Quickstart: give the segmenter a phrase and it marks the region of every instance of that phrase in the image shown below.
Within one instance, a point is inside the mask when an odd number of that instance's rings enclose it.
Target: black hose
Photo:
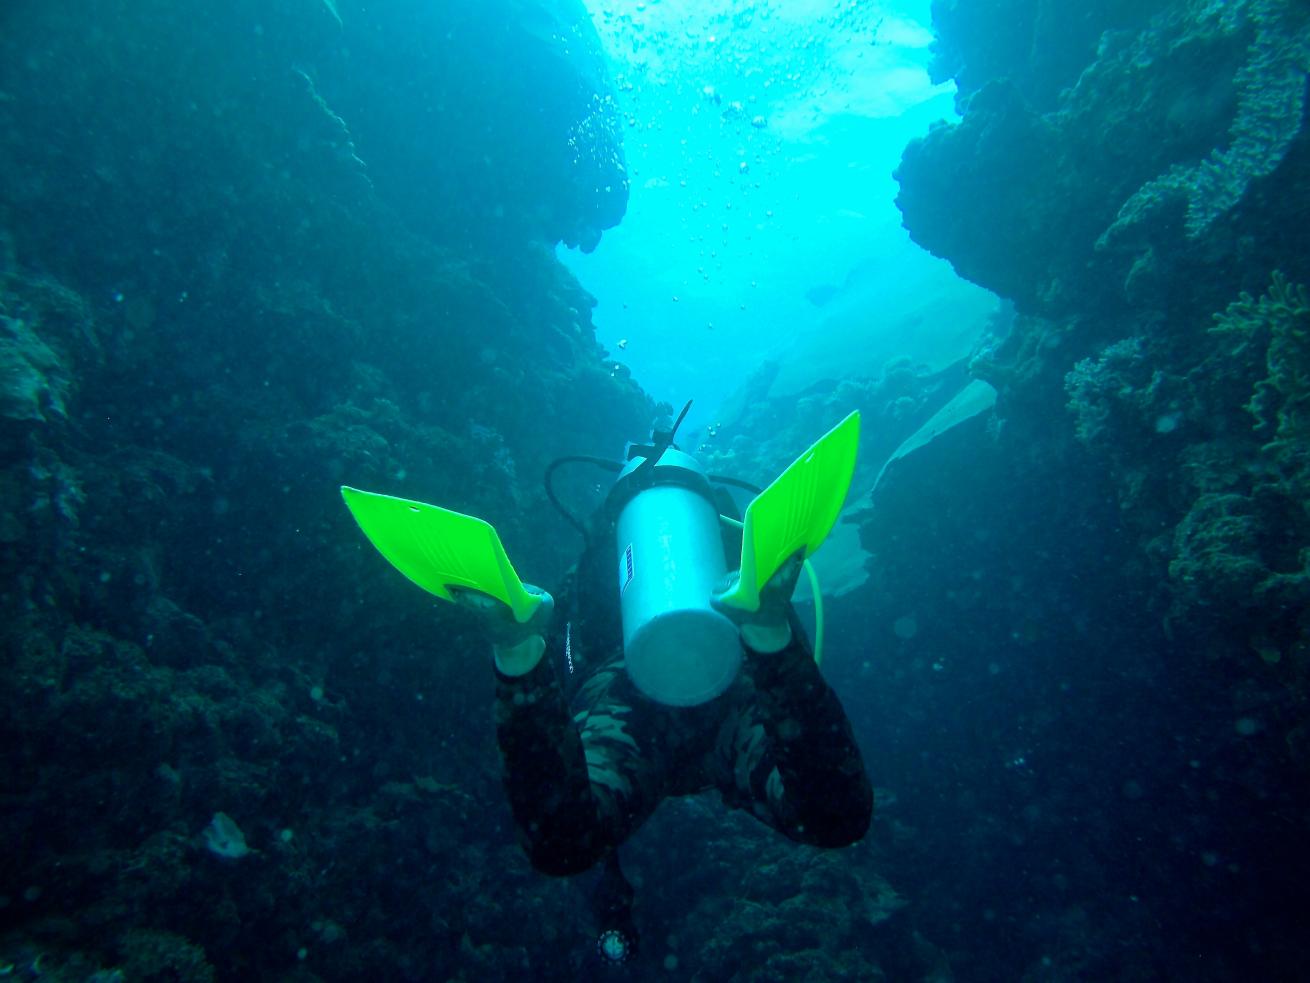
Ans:
[[[757,486],[749,482],[727,476],[713,475],[708,475],[708,480],[712,483],[727,485],[737,487],[750,492],[756,495],[760,494],[762,490]]]
[[[550,502],[565,519],[583,538],[585,544],[590,545],[590,538],[586,526],[561,503],[554,491],[553,482],[555,471],[564,464],[575,463],[591,464],[612,473],[619,473],[625,467],[622,463],[598,457],[583,455],[571,455],[555,459],[548,465],[544,475],[545,491]],[[648,475],[662,455],[663,450],[672,444],[673,439],[686,416],[692,404],[690,399],[682,409],[667,436],[667,442],[662,441],[653,448],[653,453],[637,468],[638,482]],[[751,483],[725,476],[709,475],[708,479],[712,482],[741,488],[754,494],[760,494],[760,489]]]
[[[619,472],[624,465],[611,460],[583,455],[572,455],[555,459],[547,467],[544,477],[545,490],[549,500],[571,526],[575,528],[583,538],[585,543],[589,544],[590,538],[585,525],[566,509],[554,492],[553,483],[554,472],[562,465],[572,463],[585,463],[594,465],[613,473]]]
[[[676,420],[669,434],[669,443],[671,444],[676,435],[677,431],[681,425],[689,410],[692,404],[693,400],[688,400]]]

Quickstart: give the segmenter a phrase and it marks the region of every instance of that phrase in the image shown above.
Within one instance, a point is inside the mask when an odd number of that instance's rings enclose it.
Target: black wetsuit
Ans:
[[[786,649],[769,655],[746,651],[742,671],[724,695],[696,707],[669,707],[653,701],[637,692],[623,668],[621,624],[614,575],[613,529],[600,529],[559,593],[546,653],[533,671],[516,678],[497,673],[496,722],[508,795],[526,850],[534,866],[548,874],[565,875],[585,871],[626,839],[654,810],[662,798],[717,788],[728,805],[747,810],[796,841],[827,847],[845,846],[861,839],[871,822],[873,793],[849,723],[836,696],[823,679],[792,611],[793,640]]]

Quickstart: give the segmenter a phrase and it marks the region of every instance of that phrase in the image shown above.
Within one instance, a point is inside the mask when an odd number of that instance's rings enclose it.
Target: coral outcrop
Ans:
[[[1304,195],[1288,194],[1288,175],[1303,172],[1306,140],[1303,123],[1306,76],[1310,68],[1310,20],[1301,6],[1281,0],[1246,0],[1240,3],[1175,2],[1083,4],[1074,12],[1034,0],[1004,4],[936,3],[940,72],[960,71],[962,121],[938,128],[908,147],[898,173],[901,207],[912,236],[926,248],[951,260],[961,274],[1014,300],[1022,312],[1051,316],[1166,302],[1171,285],[1209,273],[1203,288],[1213,306],[1246,284],[1233,271],[1274,259],[1258,231],[1274,222],[1304,223]],[[980,19],[998,27],[970,32]],[[1015,64],[1006,53],[1027,52]]]
[[[1310,297],[1305,286],[1290,284],[1280,271],[1274,271],[1270,289],[1256,301],[1246,294],[1217,316],[1214,332],[1236,337],[1242,349],[1262,350],[1267,376],[1258,382],[1247,408],[1255,419],[1254,430],[1269,441],[1262,447],[1287,485],[1290,497],[1310,503],[1310,312]]]
[[[1141,843],[1136,865],[1106,873],[1114,879],[1156,881],[1162,895],[1208,896],[1215,918],[1160,918],[1153,927],[1047,882],[1059,922],[1025,919],[1045,961],[1073,975],[1096,975],[1100,937],[1146,934],[1157,960],[1204,949],[1228,972],[1286,973],[1301,959],[1286,901],[1305,904],[1308,746],[1310,529],[1306,477],[1306,296],[1299,284],[1310,282],[1310,133],[1307,129],[1310,15],[1304,4],[1269,0],[1062,4],[1040,0],[940,0],[934,4],[938,77],[957,80],[961,120],[939,125],[906,149],[898,174],[902,213],[912,238],[1014,303],[1020,313],[1007,337],[975,357],[971,369],[1000,391],[990,439],[947,444],[890,472],[860,529],[881,594],[860,615],[897,655],[891,686],[908,702],[926,686],[947,693],[952,676],[968,682],[968,706],[941,703],[937,712],[965,714],[991,746],[1018,746],[997,768],[1038,795],[1021,817],[1000,812],[995,835],[1024,842],[1024,865],[1086,867],[1056,829],[1065,821],[1117,845]],[[1103,774],[1111,806],[1066,786],[1056,773]],[[1152,814],[1184,816],[1169,837],[1156,837],[1138,805],[1150,801]],[[986,841],[985,793],[977,791],[961,814]],[[1239,923],[1260,949],[1233,950],[1214,939]],[[1171,857],[1228,866],[1222,883]],[[927,710],[916,740],[936,747]],[[918,630],[907,638],[891,628],[911,615]],[[1287,825],[1255,819],[1274,810]],[[938,838],[929,855],[955,848]]]
[[[41,979],[143,979],[519,977],[530,953],[545,978],[573,973],[554,932],[584,933],[574,899],[532,875],[513,845],[487,719],[492,675],[480,640],[454,612],[434,610],[367,547],[338,498],[342,482],[443,502],[494,520],[524,573],[550,584],[570,562],[577,543],[552,514],[538,483],[546,460],[565,451],[610,454],[647,426],[656,408],[628,377],[614,374],[592,334],[591,299],[552,255],[558,240],[590,244],[622,215],[626,193],[616,120],[581,4],[242,3],[32,4],[6,11],[0,39],[0,732],[5,747],[0,967]],[[243,832],[249,852],[217,856],[204,832],[219,813]],[[510,910],[543,912],[537,939],[520,932]]]

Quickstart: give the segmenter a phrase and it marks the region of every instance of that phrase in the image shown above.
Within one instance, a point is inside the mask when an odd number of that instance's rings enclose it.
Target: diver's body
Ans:
[[[652,813],[663,798],[716,788],[731,807],[743,808],[795,841],[826,847],[846,846],[862,838],[872,817],[873,794],[852,729],[836,696],[823,679],[788,600],[796,572],[780,573],[781,585],[762,608],[765,618],[743,628],[743,668],[724,694],[691,708],[666,706],[642,696],[623,669],[619,607],[612,588],[613,524],[600,529],[562,589],[549,626],[516,639],[502,637],[496,649],[496,725],[509,801],[531,863],[544,872],[558,876],[582,872],[608,855]]]
[[[494,529],[480,519],[418,502],[342,487],[343,499],[375,546],[415,584],[478,613],[495,652],[497,733],[511,808],[533,866],[552,875],[576,874],[602,861],[598,950],[610,962],[624,962],[636,948],[631,889],[618,867],[616,849],[665,798],[717,788],[728,805],[746,810],[795,841],[826,847],[843,847],[863,837],[872,818],[873,794],[852,729],[836,696],[823,679],[790,602],[804,557],[817,548],[835,524],[854,472],[860,415],[853,411],[753,500],[743,523],[722,485],[742,482],[710,476],[672,441],[690,403],[672,426],[657,425],[649,445],[629,445],[626,465],[589,458],[562,458],[547,468],[546,493],[589,543],[556,600],[519,580]],[[602,465],[618,475],[589,530],[555,499],[550,479],[557,465],[573,461]],[[724,579],[729,556],[742,558],[735,573]]]

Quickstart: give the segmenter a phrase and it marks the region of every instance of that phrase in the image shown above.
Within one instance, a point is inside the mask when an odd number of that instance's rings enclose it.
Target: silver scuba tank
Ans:
[[[641,449],[660,456],[652,465],[647,457],[634,456],[620,473],[610,494],[610,506],[617,510],[617,566],[626,671],[638,690],[653,700],[673,706],[690,706],[707,702],[726,690],[737,674],[742,658],[738,630],[731,620],[712,608],[709,597],[727,572],[719,516],[705,472],[691,456],[672,447]]]

